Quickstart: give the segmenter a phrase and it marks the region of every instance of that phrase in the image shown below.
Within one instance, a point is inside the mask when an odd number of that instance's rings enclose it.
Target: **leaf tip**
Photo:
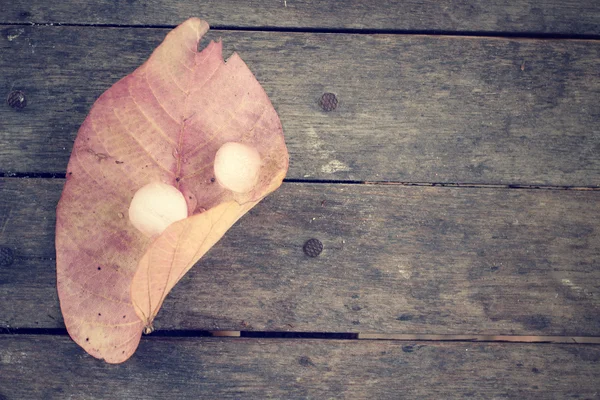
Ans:
[[[209,24],[205,21],[197,17],[191,17],[180,25],[179,27],[187,27],[191,29],[195,32],[197,42],[199,42],[202,37],[207,33],[210,28]]]

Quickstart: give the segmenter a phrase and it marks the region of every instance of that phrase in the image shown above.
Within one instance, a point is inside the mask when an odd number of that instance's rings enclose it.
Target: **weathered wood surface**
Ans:
[[[551,345],[366,341],[157,338],[143,340],[136,354],[124,365],[108,365],[87,355],[65,336],[22,336],[2,335],[0,339],[0,398],[7,400],[35,398],[46,399],[165,399],[249,399],[392,399],[405,398],[448,399],[481,398],[539,399],[596,398],[600,393],[600,347],[580,345]]]
[[[548,340],[562,342],[572,335],[596,344],[600,335],[600,191],[525,190],[288,183],[243,218],[170,294],[155,326],[166,335],[194,335],[196,330],[360,332],[359,337],[407,339],[407,334],[428,334],[432,341],[175,338],[145,337],[137,353],[125,365],[113,366],[91,358],[66,336],[0,335],[0,400],[28,398],[370,398],[597,398],[600,394],[600,346],[587,345],[440,342],[440,335],[562,335]],[[54,2],[16,0],[1,6],[0,17],[0,96],[23,89],[29,104],[20,112],[0,104],[0,174],[64,174],[75,134],[93,102],[108,87],[143,62],[172,26],[195,14],[226,30],[211,32],[211,38],[223,37],[226,55],[237,50],[263,84],[281,116],[291,155],[291,180],[334,180],[600,187],[599,41],[528,40],[390,34],[411,31],[595,37],[600,36],[600,3],[569,0],[515,1],[326,1],[304,0],[236,2],[226,0]],[[0,178],[0,334],[22,328],[63,328],[55,287],[54,213],[63,180]],[[312,236],[322,240],[326,249],[317,259],[304,256],[301,245]],[[325,91],[338,95],[339,108],[327,114],[317,101]],[[124,28],[27,26],[29,22],[130,26]],[[363,29],[389,34],[348,34]],[[347,34],[301,33],[313,29]],[[248,27],[255,32],[234,31]]]
[[[237,50],[264,86],[281,117],[291,158],[288,178],[375,181],[483,183],[498,184],[600,186],[600,140],[598,99],[600,95],[600,46],[597,41],[516,40],[486,38],[219,31],[210,35],[223,38],[227,54]],[[26,92],[28,104],[20,113],[4,104],[0,108],[0,172],[64,173],[76,132],[95,99],[113,83],[143,62],[168,31],[163,29],[21,26],[3,28],[0,40],[0,94],[16,89]],[[334,92],[340,101],[336,111],[324,112],[317,103],[324,92]]]
[[[13,0],[3,5],[0,23],[58,23],[148,25],[176,25],[191,16],[202,17],[214,26],[343,29],[373,29],[415,31],[543,33],[556,34],[600,34],[600,5],[599,1],[555,0],[494,0],[483,2],[472,0],[451,1],[447,0],[378,0],[374,1],[352,0],[337,1],[333,0],[262,0],[249,2],[228,0],[208,0],[200,2],[192,0],[172,1],[165,0],[125,1],[103,0],[88,2],[73,0],[57,2],[50,5],[42,0]]]
[[[155,322],[157,329],[244,330],[330,332],[363,332],[435,334],[545,335],[600,336],[600,191],[579,191],[409,187],[390,185],[285,184],[250,212],[198,263],[169,295]],[[0,183],[0,247],[13,249],[14,264],[0,268],[0,326],[4,328],[63,328],[55,290],[54,233],[54,210],[64,181],[54,180],[1,178]],[[312,237],[320,239],[326,248],[318,258],[309,258],[302,253],[303,242]]]

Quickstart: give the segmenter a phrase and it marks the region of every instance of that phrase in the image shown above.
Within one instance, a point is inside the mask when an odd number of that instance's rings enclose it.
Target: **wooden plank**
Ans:
[[[311,340],[276,340],[196,338],[160,338],[144,339],[134,356],[123,365],[110,365],[89,356],[66,337],[49,336],[1,335],[0,340],[0,398],[9,400],[31,398],[58,399],[72,398],[157,399],[167,398],[190,399],[265,399],[269,398],[360,399],[433,398],[439,399],[486,398],[542,398],[546,399],[595,398],[600,394],[600,346],[587,345],[541,345],[519,344]]]
[[[4,5],[0,23],[57,23],[145,25],[176,25],[191,16],[201,16],[214,26],[331,29],[370,29],[416,31],[549,33],[558,34],[600,34],[600,5],[597,1],[555,0],[493,0],[483,3],[473,0],[464,1],[434,0],[409,1],[403,0],[379,0],[366,2],[359,0],[293,0],[240,2],[231,0],[207,0],[199,3],[193,0],[170,1],[166,0],[120,1],[103,0],[91,2],[71,0],[54,3],[50,6],[44,1],[13,0]]]
[[[600,95],[600,46],[594,41],[542,41],[452,37],[242,32],[212,32],[213,38],[223,36],[227,54],[238,50],[264,86],[281,117],[292,162],[287,178],[336,180],[600,186],[600,114],[596,103]],[[17,89],[25,91],[29,104],[19,112],[5,105],[0,108],[0,172],[64,173],[75,135],[93,101],[116,80],[135,69],[162,39],[167,30],[158,29],[58,27],[6,27],[0,40],[0,94]],[[324,112],[317,103],[323,92],[334,92],[340,101],[336,111]]]
[[[384,185],[285,184],[239,221],[212,250],[189,272],[168,297],[154,324],[158,330],[234,330],[435,334],[600,336],[600,191],[578,191],[407,187]],[[0,194],[0,246],[12,249],[15,259],[13,265],[0,267],[0,327],[23,328],[63,328],[55,290],[54,241],[54,208],[62,187],[63,180],[3,179]],[[324,243],[324,252],[314,259],[303,255],[302,246],[312,236]]]

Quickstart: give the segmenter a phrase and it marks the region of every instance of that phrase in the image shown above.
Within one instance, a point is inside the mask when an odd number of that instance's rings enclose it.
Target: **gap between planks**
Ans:
[[[156,337],[211,337],[234,338],[281,339],[366,340],[409,341],[449,342],[484,342],[491,343],[495,342],[508,343],[572,344],[600,344],[600,337],[572,336],[538,336],[516,335],[480,335],[434,334],[396,334],[374,333],[340,332],[305,332],[283,331],[259,331],[207,330],[165,330],[163,331],[155,331],[150,335],[144,335],[149,338]],[[0,334],[20,335],[67,336],[66,329],[12,328],[1,328]]]
[[[226,25],[215,25],[210,27],[213,31],[266,32],[297,33],[349,34],[366,35],[398,35],[431,36],[471,37],[496,38],[550,40],[600,40],[600,35],[594,34],[529,33],[525,32],[477,31],[464,31],[460,32],[445,30],[418,30],[396,29],[349,28],[297,27],[269,26],[242,27]],[[132,29],[174,29],[177,25],[163,24],[144,24],[140,25],[130,24],[109,24],[75,23],[31,22],[0,22],[0,26],[46,26],[69,27],[111,28]]]
[[[208,331],[208,336],[217,337],[271,338],[272,339],[320,339],[375,340],[408,341],[471,342],[496,342],[519,343],[546,343],[569,344],[600,344],[600,337],[545,336],[524,336],[502,335],[458,335],[412,334],[359,333],[324,333],[302,332],[265,332],[243,331]],[[171,336],[167,334],[162,336]]]
[[[600,191],[600,186],[576,186],[517,184],[471,183],[441,182],[410,182],[388,181],[368,181],[346,180],[327,180],[319,179],[315,180],[305,179],[284,179],[284,183],[311,184],[332,184],[355,185],[379,185],[402,186],[433,187],[455,188],[492,189],[515,189],[538,190],[565,190],[588,191]],[[4,172],[0,171],[0,177],[16,179],[65,179],[67,174],[61,173],[28,173]]]

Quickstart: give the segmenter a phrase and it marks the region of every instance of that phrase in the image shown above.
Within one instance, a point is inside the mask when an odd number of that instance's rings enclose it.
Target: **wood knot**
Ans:
[[[11,107],[17,110],[22,110],[27,105],[27,101],[24,92],[19,90],[15,90],[10,92],[7,98],[7,104]]]
[[[317,239],[313,238],[307,241],[303,246],[303,250],[306,255],[310,257],[316,257],[321,253],[323,249],[323,245],[322,242]]]
[[[319,101],[319,104],[323,110],[328,112],[332,111],[336,109],[338,104],[338,100],[335,94],[331,93],[324,93],[321,97]]]

